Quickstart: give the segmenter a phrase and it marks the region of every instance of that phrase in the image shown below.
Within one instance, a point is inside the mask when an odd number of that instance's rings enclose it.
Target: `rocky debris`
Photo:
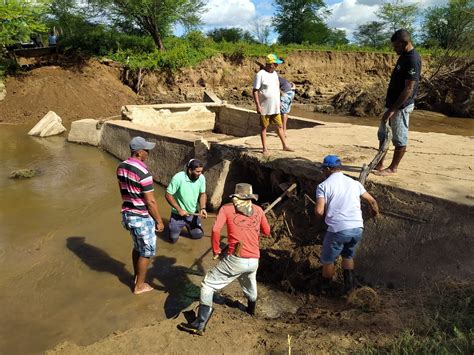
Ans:
[[[38,173],[38,171],[33,169],[17,169],[19,170],[15,170],[10,173],[10,178],[13,179],[23,179],[35,177]]]
[[[27,134],[33,136],[46,137],[63,133],[66,129],[62,124],[61,118],[53,111],[49,111]]]
[[[72,122],[70,131],[67,140],[70,142],[80,143],[87,144],[94,146],[98,146],[100,142],[101,128],[104,122],[93,119],[83,119],[76,121]]]
[[[318,112],[326,114],[332,114],[336,111],[335,110],[334,106],[327,104],[325,105],[315,105],[314,110],[314,112]]]
[[[332,101],[332,104],[337,112],[346,113],[360,117],[373,116],[377,116],[383,113],[385,97],[385,86],[381,84],[376,84],[369,88],[364,88],[357,86],[348,86],[342,91],[335,95]]]

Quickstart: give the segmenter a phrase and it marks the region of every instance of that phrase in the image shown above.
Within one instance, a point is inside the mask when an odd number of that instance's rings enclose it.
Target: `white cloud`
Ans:
[[[422,9],[432,6],[442,6],[447,4],[449,0],[404,0],[402,4],[417,4],[421,10]],[[357,3],[360,4],[367,5],[371,6],[380,5],[383,3],[381,0],[357,0]]]
[[[383,2],[380,0],[341,0],[343,1],[330,5],[329,8],[331,9],[332,13],[328,20],[328,25],[331,27],[345,30],[348,37],[351,38],[353,32],[357,29],[358,25],[377,20],[375,13]],[[427,7],[434,6],[443,6],[447,4],[449,0],[405,0],[404,3],[409,4],[415,3],[419,5],[420,10],[426,9]]]
[[[376,20],[375,12],[378,8],[378,5],[373,6],[362,4],[356,0],[344,0],[341,2],[328,6],[332,13],[327,22],[330,27],[345,30],[347,35],[351,36],[357,26],[368,22]]]
[[[256,16],[256,9],[254,3],[249,0],[208,0],[206,7],[201,19],[205,27],[240,27],[244,28],[248,26]]]

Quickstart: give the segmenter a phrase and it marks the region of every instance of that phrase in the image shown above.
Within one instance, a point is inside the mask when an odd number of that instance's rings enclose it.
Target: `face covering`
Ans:
[[[232,197],[232,202],[234,206],[238,213],[240,213],[246,216],[251,216],[253,213],[253,207],[252,202],[249,198],[249,200],[242,200],[236,197]]]

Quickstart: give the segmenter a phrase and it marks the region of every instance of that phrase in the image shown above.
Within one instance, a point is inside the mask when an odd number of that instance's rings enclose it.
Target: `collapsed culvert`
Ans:
[[[128,156],[128,143],[132,135],[140,135],[158,142],[156,148],[150,156],[150,167],[156,182],[165,186],[190,158],[199,157],[206,162],[205,172],[208,183],[208,206],[214,210],[228,201],[228,197],[233,191],[236,183],[249,182],[260,196],[259,204],[272,201],[282,193],[281,183],[297,184],[297,195],[284,200],[273,208],[269,216],[274,229],[271,239],[262,238],[262,254],[259,280],[292,292],[316,292],[318,287],[321,266],[319,257],[325,224],[314,216],[312,203],[315,187],[324,178],[313,160],[300,156],[278,155],[272,159],[264,159],[249,142],[258,132],[258,126],[249,124],[256,121],[254,112],[215,103],[208,104],[170,105],[175,108],[205,106],[215,114],[214,137],[209,132],[208,144],[203,144],[203,132],[180,132],[159,127],[144,127],[128,120],[107,122],[98,130],[94,124],[90,133],[96,134],[99,146],[122,160]],[[369,181],[365,187],[376,199],[382,208],[382,215],[375,220],[367,218],[364,212],[365,230],[355,258],[356,270],[362,285],[380,285],[391,288],[416,287],[424,280],[439,280],[449,276],[455,276],[462,280],[472,276],[473,260],[468,251],[473,249],[472,231],[474,227],[472,217],[474,207],[398,187]],[[349,156],[346,161],[351,169],[360,169],[360,163],[350,159],[354,146],[347,145],[341,149],[341,154]],[[294,119],[300,129],[307,129],[307,125],[315,123]],[[167,107],[160,105],[150,105],[143,109],[159,111]],[[194,120],[196,110],[188,114]],[[346,173],[350,175],[355,171],[348,169]],[[336,281],[341,279],[339,271]],[[314,134],[311,128],[307,134]],[[166,157],[165,165],[161,157]],[[128,112],[135,107],[128,107]]]

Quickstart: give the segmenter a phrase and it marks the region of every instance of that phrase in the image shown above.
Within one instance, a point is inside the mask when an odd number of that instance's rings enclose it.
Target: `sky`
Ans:
[[[225,27],[240,27],[246,30],[252,30],[257,22],[270,23],[274,12],[274,8],[271,0],[207,0],[206,8],[202,16],[202,20],[203,24],[202,29],[206,32],[212,28]],[[332,12],[327,21],[329,27],[345,30],[349,40],[357,26],[376,19],[375,13],[382,2],[381,0],[326,0],[326,5]],[[448,0],[406,0],[403,2],[407,4],[414,3],[419,3],[421,10],[431,6],[447,4]],[[271,40],[276,40],[276,34],[273,32]]]

